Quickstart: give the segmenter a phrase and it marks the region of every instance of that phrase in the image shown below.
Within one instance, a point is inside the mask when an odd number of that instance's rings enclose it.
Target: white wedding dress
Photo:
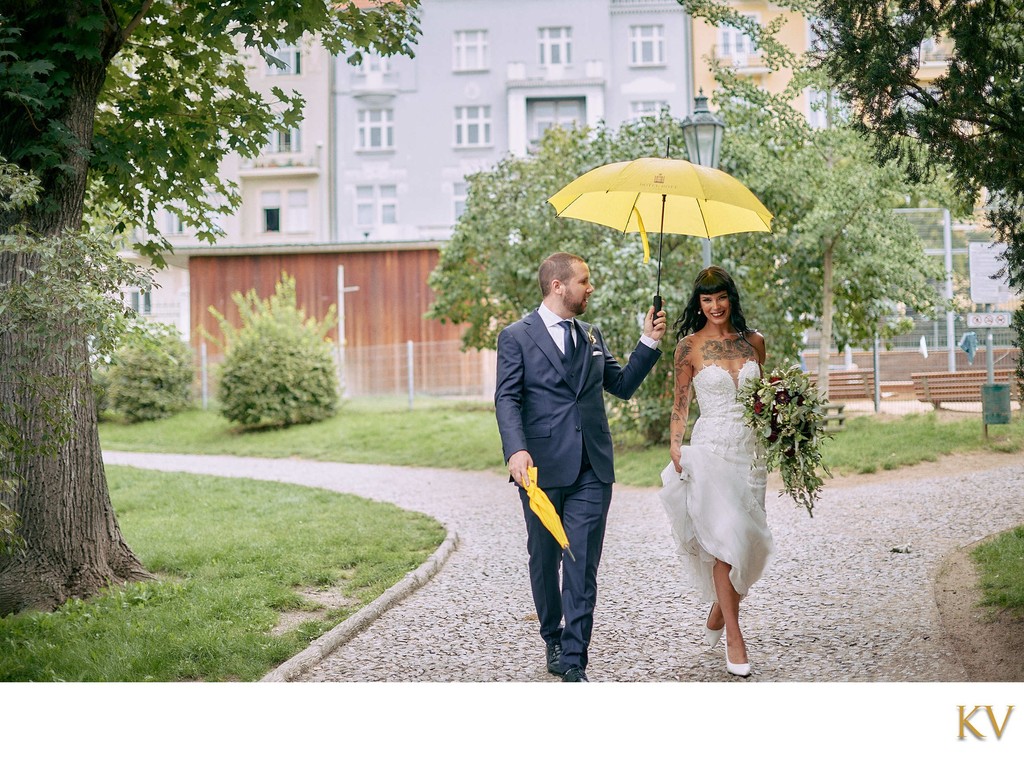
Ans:
[[[730,578],[737,593],[744,597],[762,574],[774,549],[765,513],[766,472],[763,459],[758,457],[752,430],[744,423],[742,403],[737,399],[737,392],[744,382],[760,374],[757,362],[749,360],[740,368],[736,380],[729,370],[714,364],[706,365],[692,377],[701,414],[692,429],[690,445],[682,447],[681,463],[684,472],[679,475],[671,461],[662,473],[663,489],[658,493],[667,512],[677,549],[694,584],[705,602],[717,601],[712,574],[715,558],[731,564]]]

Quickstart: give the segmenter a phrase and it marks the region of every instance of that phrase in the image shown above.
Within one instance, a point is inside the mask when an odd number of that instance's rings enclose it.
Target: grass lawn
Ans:
[[[500,440],[491,404],[418,399],[410,412],[407,401],[396,398],[361,398],[349,400],[333,419],[308,426],[240,433],[213,411],[192,410],[167,420],[128,425],[105,421],[100,428],[102,446],[112,450],[221,454],[269,457],[296,457],[328,461],[457,468],[471,470],[503,470]],[[826,442],[824,457],[834,474],[871,473],[928,461],[949,453],[987,450],[1010,452],[1024,451],[1024,420],[1018,412],[1009,426],[990,426],[990,440],[984,440],[979,416],[967,414],[946,420],[931,412],[884,420],[867,415],[848,419],[846,429]],[[621,484],[639,486],[655,486],[668,459],[668,446],[617,448],[616,477]]]
[[[255,681],[380,594],[433,553],[444,538],[444,529],[433,519],[392,506],[329,491],[259,481],[143,471],[124,467],[107,467],[111,493],[126,540],[159,581],[121,587],[86,602],[73,600],[52,614],[30,613],[0,618],[0,681]],[[270,635],[281,611],[310,607],[298,590],[340,586],[347,602],[282,635]]]
[[[326,421],[276,430],[241,431],[214,411],[191,410],[165,420],[132,424],[103,421],[100,427],[102,447],[112,450],[213,454],[280,458],[296,457],[324,461],[441,467],[474,470],[503,469],[501,449],[492,404],[418,399],[410,411],[407,400],[396,398],[357,398],[345,402],[336,416]]]
[[[1010,610],[1020,617],[1024,617],[1024,527],[1019,527],[998,536],[973,550],[972,555],[979,573],[982,594],[981,605]]]

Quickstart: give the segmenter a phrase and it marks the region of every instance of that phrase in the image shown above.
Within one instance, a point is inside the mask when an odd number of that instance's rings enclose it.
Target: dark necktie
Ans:
[[[564,333],[563,342],[563,356],[567,364],[573,353],[574,347],[574,343],[572,334],[573,330],[573,324],[571,319],[562,321],[558,324],[563,328]]]

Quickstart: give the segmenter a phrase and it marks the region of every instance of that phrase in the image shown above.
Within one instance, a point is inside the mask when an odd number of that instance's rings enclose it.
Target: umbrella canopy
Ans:
[[[753,231],[770,232],[773,215],[745,185],[723,171],[694,164],[685,160],[650,157],[604,165],[588,172],[569,183],[549,199],[557,215],[601,224],[625,232],[643,232],[650,230],[711,238],[732,233]]]
[[[569,543],[559,516],[549,498],[537,484],[537,467],[527,467],[528,484],[524,487],[530,500],[530,508],[534,512],[560,545],[569,555],[575,561],[574,557],[569,547]]]
[[[678,159],[647,157],[600,166],[575,179],[548,199],[559,216],[597,223],[625,232],[640,232],[642,239],[645,263],[649,261],[650,253],[647,230],[711,238],[739,232],[769,232],[773,216],[747,187],[725,172]],[[659,237],[658,288],[654,300],[655,311],[660,310],[661,241]]]

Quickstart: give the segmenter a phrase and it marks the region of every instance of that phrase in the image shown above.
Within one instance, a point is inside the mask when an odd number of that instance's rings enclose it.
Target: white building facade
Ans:
[[[492,166],[508,153],[523,155],[550,125],[618,123],[667,108],[679,118],[688,113],[693,104],[691,22],[675,0],[424,0],[420,12],[422,32],[413,58],[366,56],[358,67],[332,56],[312,40],[276,52],[283,67],[250,56],[252,86],[268,94],[273,85],[302,94],[306,103],[301,127],[269,136],[266,150],[255,160],[228,159],[221,172],[239,185],[243,203],[234,215],[217,221],[226,232],[215,249],[256,251],[264,247],[447,240],[465,203],[467,175]],[[169,212],[163,222],[167,239],[182,253],[207,248]]]
[[[414,58],[367,58],[359,68],[338,59],[333,115],[336,122],[337,201],[334,212],[337,241],[427,241],[447,239],[465,203],[467,175],[491,167],[508,153],[523,155],[550,125],[617,123],[667,107],[681,118],[692,103],[689,18],[674,0],[424,0],[421,12],[422,33]]]

